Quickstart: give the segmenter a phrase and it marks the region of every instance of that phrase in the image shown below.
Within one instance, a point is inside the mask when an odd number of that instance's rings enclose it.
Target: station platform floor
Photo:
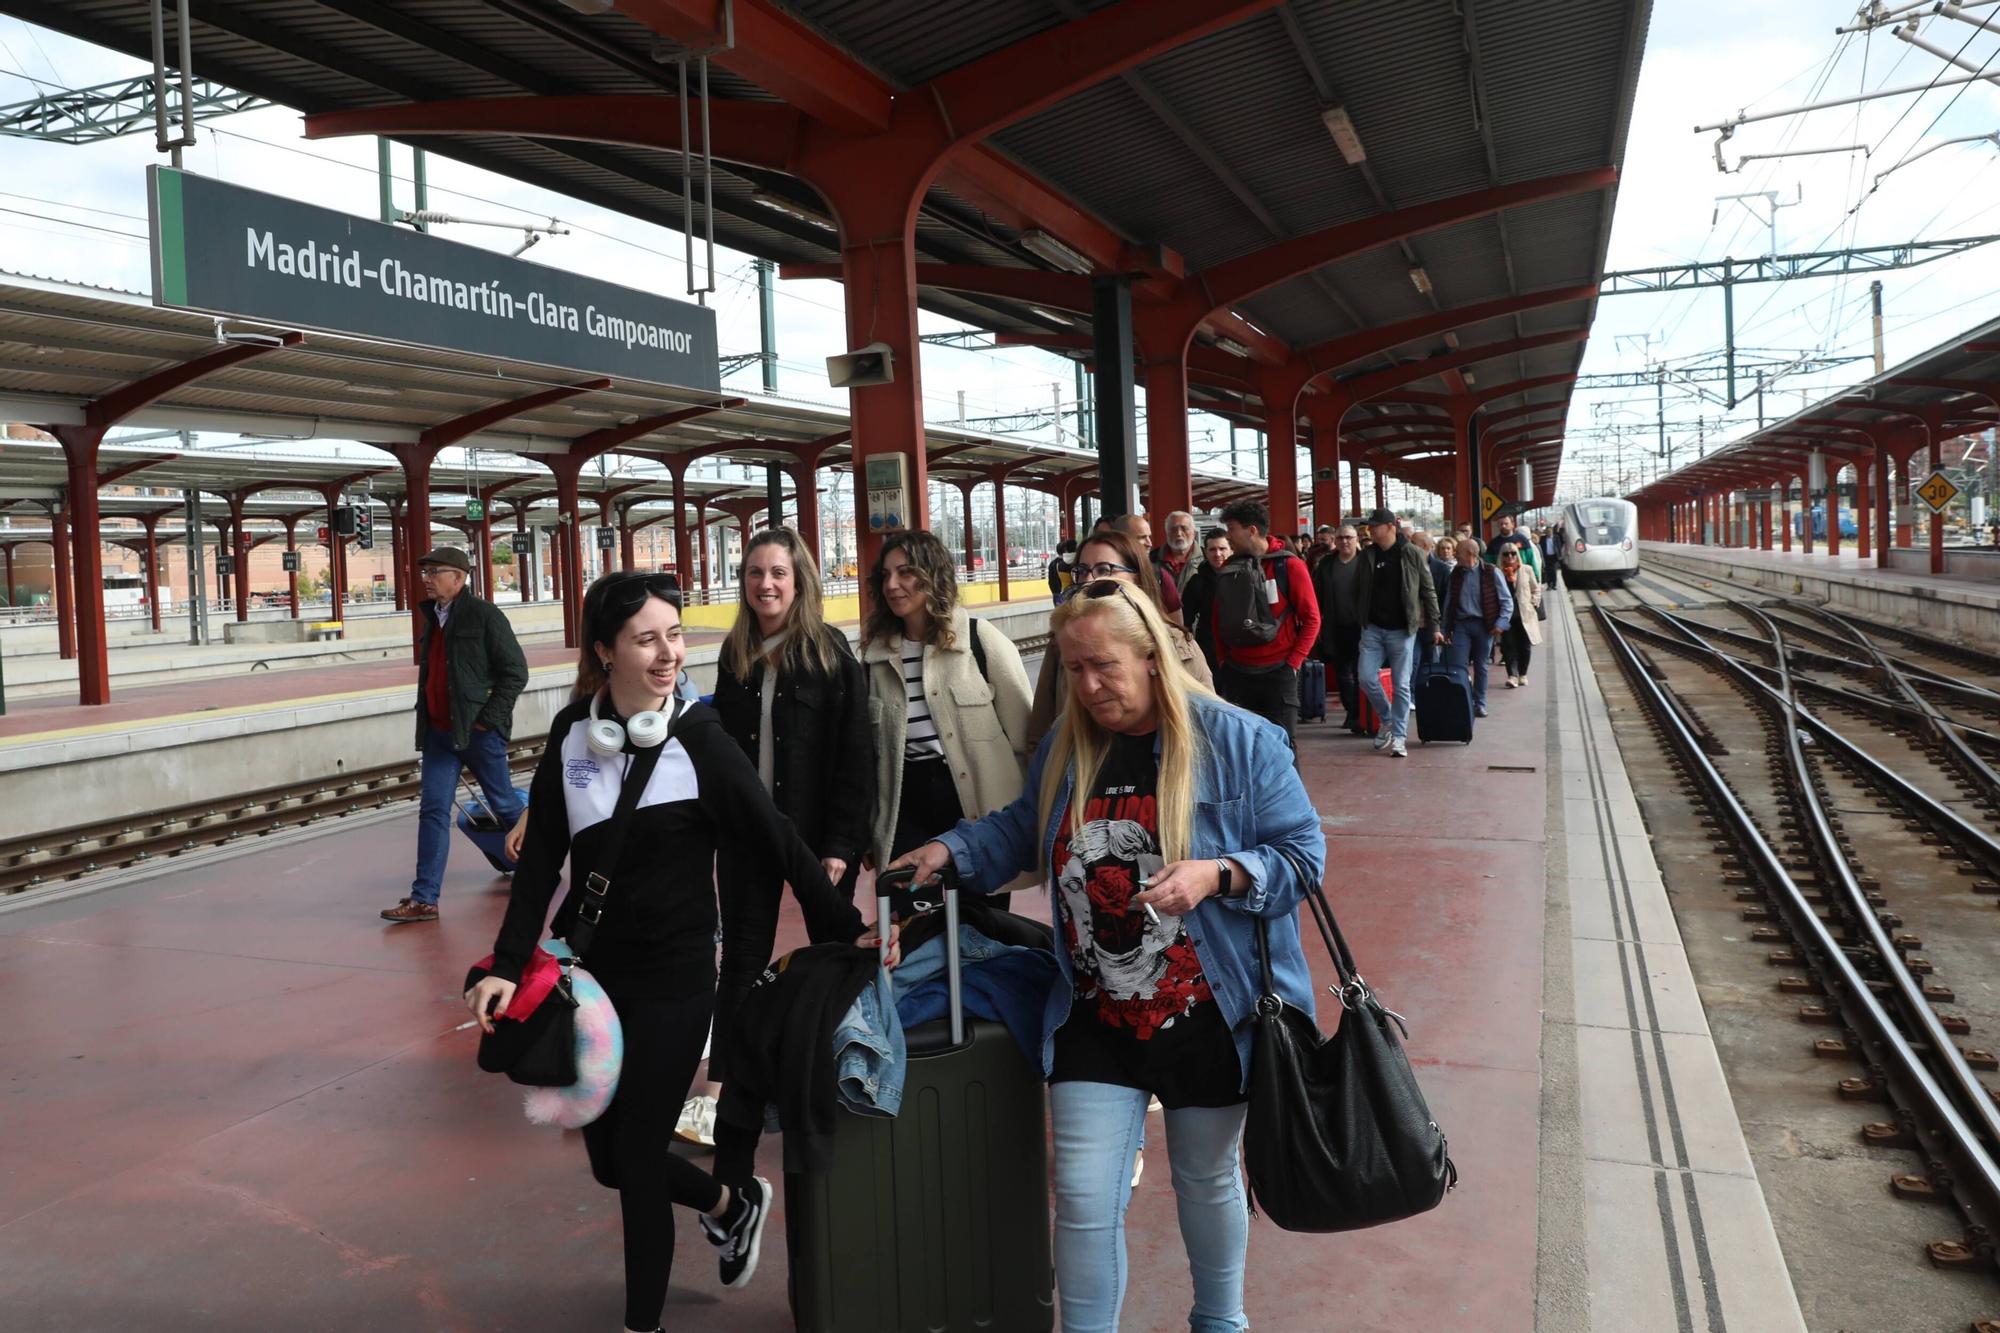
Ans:
[[[1938,574],[1901,568],[1879,568],[1873,556],[1863,559],[1855,554],[1849,542],[1838,555],[1829,555],[1821,545],[1808,554],[1796,545],[1791,551],[1728,547],[1695,543],[1642,541],[1641,558],[1650,553],[1744,571],[1830,580],[1892,595],[1949,599],[1979,606],[2000,607],[2000,580],[1971,574]]]
[[[9,1133],[0,1142],[0,1276],[9,1326],[38,1329],[617,1329],[621,1309],[618,1203],[591,1182],[577,1137],[526,1123],[513,1086],[477,1072],[458,992],[466,965],[489,950],[507,891],[467,845],[454,846],[439,924],[385,928],[375,914],[405,891],[415,839],[407,807],[58,901],[0,903],[0,1006],[15,1016],[0,1039]],[[1329,832],[1327,888],[1365,976],[1410,1024],[1409,1053],[1461,1174],[1459,1186],[1433,1213],[1388,1227],[1330,1236],[1291,1235],[1254,1216],[1246,1298],[1251,1327],[1269,1333],[1474,1327],[1486,1330],[1793,1330],[1804,1326],[1620,756],[1569,610],[1555,599],[1528,689],[1497,688],[1472,746],[1419,746],[1395,761],[1328,723],[1301,727],[1301,769]],[[1129,1215],[1130,1285],[1122,1328],[1145,1333],[1185,1328],[1190,1291],[1158,1120]],[[683,1218],[666,1328],[731,1331],[787,1329],[782,1218],[768,1228],[760,1274],[740,1293],[719,1287],[710,1250]],[[1334,972],[1308,929],[1308,956],[1323,984]],[[789,901],[780,948],[804,939]],[[761,1172],[777,1177],[779,1147],[767,1138]],[[1339,1015],[1323,993],[1322,1027]]]

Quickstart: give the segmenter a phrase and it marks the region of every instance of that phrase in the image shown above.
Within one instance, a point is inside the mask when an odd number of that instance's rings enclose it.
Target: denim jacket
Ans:
[[[862,989],[835,1030],[833,1042],[835,1052],[837,1093],[848,1110],[862,1114],[893,1116],[900,1110],[907,1058],[903,1026],[896,1015],[893,984],[887,970],[879,970],[876,979]]]
[[[961,924],[959,945],[963,966],[963,1010],[968,1020],[977,1016],[1004,1024],[1030,1062],[1038,1058],[1045,1036],[1048,990],[1057,980],[1057,966],[1050,950],[997,943],[971,925]],[[949,1014],[945,934],[941,932],[905,957],[892,975],[897,1011],[906,1029]]]
[[[1312,979],[1301,948],[1296,912],[1305,892],[1302,874],[1318,882],[1324,872],[1326,846],[1323,828],[1292,762],[1281,728],[1206,694],[1188,699],[1207,752],[1197,757],[1191,858],[1233,858],[1248,874],[1241,896],[1208,896],[1184,920],[1220,1012],[1232,1031],[1247,1086],[1251,1058],[1251,1019],[1261,988],[1255,920],[1268,922],[1276,992],[1290,1005],[1315,1014]],[[1032,760],[1024,793],[1009,805],[978,820],[964,820],[941,837],[966,888],[984,893],[1002,888],[1024,870],[1049,866],[1075,778],[1065,774],[1048,825],[1038,827],[1037,794],[1053,738],[1045,738]],[[1045,1075],[1053,1069],[1054,1034],[1069,1015],[1075,982],[1070,952],[1059,944],[1055,951],[1062,981],[1050,993],[1042,1056]],[[1058,915],[1062,896],[1052,895]]]

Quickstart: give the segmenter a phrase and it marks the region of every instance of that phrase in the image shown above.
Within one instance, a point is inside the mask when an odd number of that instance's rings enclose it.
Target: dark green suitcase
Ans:
[[[954,1044],[951,1020],[925,1024],[907,1032],[909,1056],[900,1113],[894,1118],[841,1114],[827,1172],[787,1174],[785,1212],[793,1314],[801,1333],[1044,1333],[1055,1324],[1044,1083],[1002,1024],[961,1020],[963,1040]],[[945,894],[946,939],[958,939],[956,890]],[[957,959],[947,970],[954,1017],[960,1011]]]

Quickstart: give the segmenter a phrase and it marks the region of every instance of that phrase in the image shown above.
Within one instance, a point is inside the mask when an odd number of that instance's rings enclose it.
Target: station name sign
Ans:
[[[509,257],[494,252],[164,167],[148,167],[155,305],[254,319],[286,328],[315,329],[713,392],[720,390],[716,316],[711,309]]]

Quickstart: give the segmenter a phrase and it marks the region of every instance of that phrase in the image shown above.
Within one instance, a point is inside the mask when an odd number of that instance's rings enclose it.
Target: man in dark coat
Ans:
[[[409,896],[380,914],[385,921],[400,924],[438,920],[441,883],[449,852],[454,796],[463,769],[470,769],[499,828],[511,828],[523,810],[506,759],[515,702],[528,681],[527,663],[508,619],[498,607],[466,590],[472,568],[465,551],[442,546],[427,553],[418,564],[429,597],[417,607],[424,624],[418,651],[418,687],[415,716],[416,745],[422,756],[417,868]]]

